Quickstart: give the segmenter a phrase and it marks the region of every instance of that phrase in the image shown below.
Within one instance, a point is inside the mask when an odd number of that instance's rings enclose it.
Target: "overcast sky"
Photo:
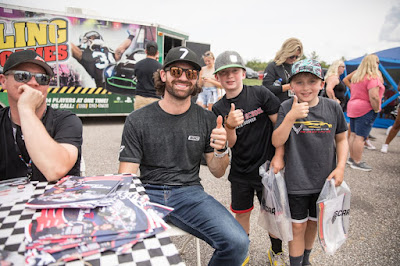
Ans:
[[[245,60],[258,59],[262,61],[268,61],[272,59],[284,40],[291,37],[297,37],[302,41],[306,57],[314,50],[321,59],[329,63],[343,56],[347,59],[351,59],[381,50],[400,46],[400,0],[305,0],[301,1],[293,0],[249,0],[245,1],[227,0],[202,0],[198,1],[180,0],[64,0],[0,0],[3,3],[28,7],[61,11],[65,11],[67,7],[81,8],[90,14],[113,18],[121,18],[137,21],[161,24],[189,34],[189,40],[199,42],[211,44],[211,50],[217,55],[226,50],[235,50],[240,53]]]

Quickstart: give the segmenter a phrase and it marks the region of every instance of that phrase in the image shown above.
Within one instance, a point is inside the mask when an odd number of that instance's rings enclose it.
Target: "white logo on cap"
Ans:
[[[237,56],[235,55],[230,55],[230,61],[233,62],[237,62],[238,60]]]
[[[184,59],[189,52],[188,50],[184,48],[180,48],[179,50],[183,52],[183,53],[180,58],[180,59]]]

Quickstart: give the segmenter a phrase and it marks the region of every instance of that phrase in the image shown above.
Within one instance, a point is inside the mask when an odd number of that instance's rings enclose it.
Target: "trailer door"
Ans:
[[[202,61],[202,56],[205,52],[210,51],[210,44],[200,43],[190,41],[186,41],[186,47],[187,47],[195,52],[200,60],[199,61],[201,66],[205,66],[203,59]]]

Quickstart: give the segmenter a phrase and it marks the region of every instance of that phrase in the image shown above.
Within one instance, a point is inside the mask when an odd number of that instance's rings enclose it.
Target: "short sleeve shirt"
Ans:
[[[320,192],[327,177],[336,167],[336,152],[335,135],[347,131],[347,125],[340,105],[336,102],[327,98],[319,97],[319,102],[315,107],[310,107],[308,117],[296,120],[290,132],[288,139],[285,144],[285,169],[284,176],[286,183],[288,194],[306,195]],[[278,115],[278,119],[275,128],[279,126],[292,107],[293,99],[289,99],[282,103]]]
[[[210,145],[210,138],[211,132],[216,126],[216,118],[213,113],[193,103],[185,113],[178,115],[169,114],[163,111],[157,101],[133,112],[127,117],[123,132],[121,144],[121,150],[119,160],[122,162],[130,162],[140,164],[140,176],[142,183],[146,183],[158,185],[200,185],[199,171],[203,153],[209,153],[214,150]]]

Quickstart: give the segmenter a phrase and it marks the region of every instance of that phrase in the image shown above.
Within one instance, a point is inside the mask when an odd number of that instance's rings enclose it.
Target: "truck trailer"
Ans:
[[[159,61],[162,65],[165,56],[171,48],[179,46],[186,46],[195,50],[201,60],[201,54],[210,49],[210,44],[190,42],[188,34],[157,24],[107,18],[84,14],[84,10],[69,7],[67,13],[0,4],[0,69],[1,73],[5,62],[10,54],[16,51],[30,49],[35,51],[52,67],[55,74],[48,91],[47,104],[53,108],[70,110],[79,116],[125,116],[133,111],[136,84],[133,70],[136,62],[146,57],[144,51],[147,42],[152,41],[157,42],[159,49]],[[0,87],[0,107],[8,106],[7,91]]]

